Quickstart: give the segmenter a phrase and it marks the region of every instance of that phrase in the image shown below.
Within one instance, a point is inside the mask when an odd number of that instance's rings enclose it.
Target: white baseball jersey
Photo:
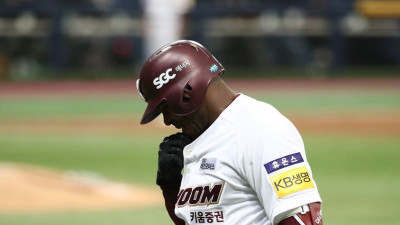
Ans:
[[[302,139],[297,130],[291,122],[270,105],[241,94],[231,104],[205,132],[189,145],[184,148],[184,173],[175,208],[176,215],[188,224],[233,224],[270,225],[278,223],[286,212],[295,208],[309,203],[321,201],[310,167],[307,161]]]

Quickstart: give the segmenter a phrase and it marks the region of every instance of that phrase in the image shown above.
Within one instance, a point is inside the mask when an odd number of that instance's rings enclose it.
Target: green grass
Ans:
[[[400,206],[400,196],[398,192],[400,185],[399,175],[400,167],[398,160],[400,156],[399,148],[400,140],[394,137],[367,138],[360,136],[330,136],[306,134],[304,138],[307,151],[307,155],[324,202],[324,220],[326,224],[338,224],[342,225],[359,224],[367,225],[371,224],[398,224],[397,210]],[[2,148],[0,152],[2,159],[16,161],[20,161],[50,166],[63,169],[73,168],[96,171],[113,178],[150,183],[154,183],[155,157],[152,143],[158,141],[145,136],[135,139],[116,137],[81,138],[77,136],[55,139],[51,137],[31,138],[20,136],[15,138],[6,137],[0,139],[0,147],[7,143],[26,141],[26,144],[15,144],[6,151]],[[33,225],[92,224],[106,225],[111,224],[168,224],[168,217],[161,207],[145,209],[117,210],[109,211],[42,214],[8,215],[0,216],[0,225],[12,225],[29,224]],[[36,146],[39,148],[29,150],[29,146]],[[58,150],[51,150],[54,146]]]
[[[303,138],[306,146],[308,159],[312,167],[314,176],[324,203],[324,224],[343,225],[353,225],[398,224],[399,218],[397,211],[400,207],[400,177],[398,173],[400,169],[400,138],[392,136],[369,136],[356,135],[303,133]],[[111,179],[155,185],[155,175],[158,144],[164,135],[159,133],[117,134],[110,135],[102,134],[76,134],[60,135],[49,133],[44,134],[23,132],[10,134],[0,126],[0,160],[35,164],[63,170],[76,170],[93,171]],[[109,116],[113,117],[136,118],[142,113],[145,104],[138,98],[127,98],[81,99],[74,99],[0,100],[0,121],[26,119],[32,118],[42,120],[51,119],[70,119]],[[257,98],[269,102],[285,113],[353,112],[374,113],[400,112],[400,92],[366,92],[349,91],[334,93],[314,93],[257,95]],[[0,225],[85,225],[90,224],[107,225],[116,224],[120,225],[131,224],[139,225],[172,224],[162,206],[153,208],[113,210],[107,211],[0,215]]]
[[[275,106],[285,112],[293,112],[297,113],[302,112],[316,113],[323,112],[353,112],[378,113],[396,110],[397,112],[400,111],[400,92],[392,93],[372,91],[366,92],[345,92],[301,93],[300,94],[280,93],[276,95],[267,96],[263,95],[257,95],[256,98],[269,103]]]
[[[155,207],[157,208],[133,209],[125,209],[105,211],[83,212],[50,213],[36,214],[32,214],[4,215],[0,216],[0,224],[5,225],[153,225],[173,225],[167,214],[167,213],[163,207]]]
[[[400,207],[400,196],[398,192],[400,185],[399,175],[400,167],[398,160],[400,157],[400,139],[393,137],[377,137],[375,138],[359,136],[335,136],[305,135],[304,139],[307,150],[308,158],[313,170],[313,175],[316,180],[322,197],[324,202],[324,221],[328,224],[338,224],[342,225],[351,224],[398,224],[399,217],[396,210]]]
[[[68,169],[90,171],[95,171],[106,176],[111,178],[153,184],[157,161],[158,142],[163,139],[161,136],[140,135],[132,136],[111,136],[101,135],[97,136],[77,135],[56,136],[52,135],[28,135],[24,134],[18,135],[14,134],[12,135],[2,134],[0,137],[0,156],[2,161],[7,161],[36,164],[64,170]]]
[[[47,118],[52,117],[61,118],[76,118],[76,117],[92,115],[97,116],[109,116],[136,115],[140,114],[145,106],[145,104],[141,99],[133,98],[111,98],[95,99],[85,98],[81,99],[77,98],[64,98],[60,99],[30,99],[8,100],[0,100],[0,118]]]
[[[0,119],[12,119],[35,118],[39,119],[56,118],[74,118],[96,116],[132,117],[140,115],[145,108],[145,104],[140,98],[134,98],[122,97],[120,98],[109,98],[93,99],[89,98],[35,99],[0,100]],[[286,93],[258,94],[252,95],[250,90],[250,95],[258,99],[269,103],[273,105],[284,112],[308,112],[312,113],[345,111],[349,112],[358,111],[377,113],[389,111],[400,111],[400,92],[371,91],[361,92],[353,92],[352,90],[343,92],[322,92],[318,93],[308,92],[297,94]]]

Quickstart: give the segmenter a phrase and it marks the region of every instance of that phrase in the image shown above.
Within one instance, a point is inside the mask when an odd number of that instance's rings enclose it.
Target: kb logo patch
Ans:
[[[160,89],[164,84],[168,83],[168,82],[176,77],[176,74],[171,74],[173,75],[168,74],[172,71],[172,68],[168,68],[165,73],[160,74],[160,76],[155,78],[153,81],[153,84],[157,87],[155,88]]]
[[[273,186],[278,196],[278,198],[281,198],[290,194],[303,190],[315,187],[311,177],[310,176],[307,167],[302,167],[298,168],[292,169],[282,173],[275,176],[270,179]]]

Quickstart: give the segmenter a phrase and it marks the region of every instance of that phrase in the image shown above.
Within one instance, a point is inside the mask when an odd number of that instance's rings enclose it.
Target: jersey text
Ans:
[[[309,174],[307,167],[299,167],[301,168],[297,168],[290,170],[286,171],[271,178],[271,182],[278,196],[278,198],[281,198],[290,194],[303,190],[315,187],[313,182]]]
[[[203,205],[218,204],[223,190],[224,185],[223,183],[220,183],[213,185],[211,189],[210,185],[200,186],[192,188],[181,189],[178,194],[177,199],[178,199],[176,205],[178,207],[183,207],[188,204],[191,206]]]

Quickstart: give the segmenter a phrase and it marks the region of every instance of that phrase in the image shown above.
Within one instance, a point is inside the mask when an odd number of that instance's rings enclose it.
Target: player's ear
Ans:
[[[191,96],[192,88],[188,83],[185,88],[184,93],[182,98],[182,102],[185,103],[189,103]]]

